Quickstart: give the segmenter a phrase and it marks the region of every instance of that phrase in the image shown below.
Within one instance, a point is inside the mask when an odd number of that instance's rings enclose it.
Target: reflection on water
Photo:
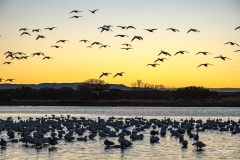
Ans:
[[[0,159],[51,159],[49,160],[58,159],[62,160],[71,159],[149,159],[153,160],[166,159],[166,160],[181,159],[239,159],[240,155],[240,134],[232,135],[230,131],[223,132],[208,130],[199,133],[200,140],[207,144],[203,151],[196,151],[195,147],[191,145],[194,141],[185,134],[185,139],[187,139],[189,143],[188,148],[181,148],[182,145],[179,143],[179,139],[170,136],[169,130],[167,133],[166,137],[160,137],[159,143],[151,144],[149,142],[151,128],[139,133],[145,134],[143,140],[134,141],[132,147],[123,150],[116,148],[107,149],[104,145],[105,138],[96,137],[95,140],[84,142],[77,141],[71,142],[66,142],[60,139],[59,143],[54,150],[49,151],[48,145],[38,149],[30,146],[26,147],[21,143],[8,143],[6,149],[0,149]],[[15,121],[19,115],[22,119],[26,119],[29,117],[51,117],[52,113],[58,116],[63,115],[65,116],[69,114],[76,117],[87,117],[93,119],[97,119],[97,117],[105,118],[106,119],[112,116],[119,117],[143,117],[148,119],[153,118],[161,119],[167,117],[178,120],[192,117],[195,119],[201,119],[205,120],[209,118],[213,119],[220,118],[226,121],[228,117],[238,122],[240,113],[240,108],[209,108],[205,107],[199,108],[189,107],[191,108],[176,107],[178,108],[170,107],[171,108],[157,107],[51,107],[46,106],[42,107],[27,107],[23,106],[17,107],[6,107],[2,106],[0,109],[0,119],[5,119],[11,115]],[[6,131],[2,131],[0,134],[1,138],[7,138]],[[118,138],[107,138],[117,144],[118,144]],[[20,138],[20,134],[15,134],[16,138]],[[79,137],[76,133],[74,137]],[[125,137],[129,140],[129,135]],[[49,133],[44,136],[48,137]],[[88,132],[84,134],[89,134]]]

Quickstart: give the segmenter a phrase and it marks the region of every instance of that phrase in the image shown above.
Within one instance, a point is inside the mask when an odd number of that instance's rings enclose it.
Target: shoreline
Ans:
[[[205,106],[210,107],[240,107],[240,98],[237,98],[233,99],[228,99],[214,100],[210,99],[204,100],[188,100],[190,101],[179,99],[181,100],[158,100],[128,99],[106,100],[13,100],[10,102],[0,102],[0,106],[90,106],[88,107],[95,106],[106,106],[115,107],[119,106],[124,107],[124,106],[139,107],[201,107]]]

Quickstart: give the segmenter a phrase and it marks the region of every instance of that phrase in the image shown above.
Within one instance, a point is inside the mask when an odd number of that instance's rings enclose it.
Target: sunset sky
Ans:
[[[124,84],[129,86],[138,79],[153,84],[161,84],[168,87],[200,86],[212,88],[223,87],[240,87],[240,52],[233,52],[240,49],[240,47],[235,45],[224,44],[229,41],[234,42],[240,45],[240,29],[235,30],[240,24],[240,0],[198,0],[194,1],[186,0],[120,0],[43,0],[39,1],[35,0],[0,0],[0,78],[6,79],[11,78],[15,79],[14,84],[27,84],[50,83],[54,82],[61,83],[81,82],[91,78],[99,78],[102,72],[109,72],[113,74],[101,77],[105,82],[113,84]],[[23,52],[30,56],[27,60],[6,59],[4,53],[8,51],[17,52]],[[158,58],[169,58],[164,62],[159,62],[157,67],[145,66],[153,62]],[[47,60],[42,60],[43,56],[31,56],[35,52],[42,52],[47,56],[53,57],[53,59]],[[90,48],[85,48],[96,41],[111,47],[98,49],[100,46],[94,45]],[[104,25],[112,25],[112,31],[102,31],[98,28]],[[26,35],[20,36],[23,31],[19,31],[20,28],[28,28],[28,32],[32,36]],[[133,49],[127,50],[123,50],[123,43],[127,43],[131,44]],[[136,30],[132,29],[124,30],[115,26],[134,26]],[[169,52],[172,56],[170,57],[163,55],[158,56],[161,50]],[[190,52],[183,55],[179,54],[175,56],[173,55],[180,50],[184,50]],[[143,37],[143,40],[130,41],[135,35]],[[210,63],[215,66],[203,67],[196,67],[203,63]],[[187,34],[187,31],[191,28],[199,29],[200,33],[191,32]],[[231,58],[224,61],[215,57],[220,55]],[[178,29],[180,32],[165,31],[170,27]],[[118,72],[126,72],[123,76],[112,77]],[[159,29],[151,33],[142,29],[153,29],[154,27]],[[124,34],[130,36],[122,38],[114,36],[118,34]],[[199,54],[195,54],[201,51],[213,53],[208,55]],[[43,35],[47,38],[36,40],[37,35]],[[68,40],[66,43],[56,43],[59,39]],[[58,27],[51,31],[43,29],[47,27]],[[99,9],[94,15],[87,10]],[[86,39],[90,41],[89,43],[78,42],[82,39]],[[69,18],[75,15],[83,16],[77,19]],[[51,48],[52,45],[59,45],[63,48]],[[80,13],[69,13],[73,10],[80,10]],[[34,29],[42,29],[39,33],[31,31]],[[13,62],[9,65],[3,63],[8,61]]]

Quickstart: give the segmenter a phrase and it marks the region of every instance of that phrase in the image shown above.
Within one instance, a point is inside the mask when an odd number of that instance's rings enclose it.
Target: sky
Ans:
[[[176,88],[190,86],[200,86],[210,88],[233,87],[240,88],[240,52],[233,52],[240,49],[237,45],[224,44],[228,42],[234,42],[240,45],[240,29],[235,30],[240,24],[240,0],[234,0],[152,0],[74,0],[43,0],[39,1],[29,0],[0,0],[0,78],[4,79],[1,83],[9,83],[4,81],[9,78],[16,79],[11,83],[16,84],[61,83],[82,82],[88,79],[97,78],[104,72],[110,72],[110,75],[101,77],[106,83],[115,84],[123,84],[129,86],[138,79],[151,84],[157,84]],[[21,60],[6,58],[6,51],[17,52],[22,52],[29,56],[27,60]],[[94,42],[100,42],[111,47],[105,48],[95,45],[90,48],[86,48]],[[155,62],[159,64],[155,67],[147,66],[147,64],[152,64],[158,58],[168,58],[163,62]],[[47,56],[54,58],[42,60],[43,56],[31,56],[36,52],[42,52]],[[112,25],[111,31],[101,31],[100,27],[104,25]],[[124,30],[115,26],[133,26],[137,29]],[[28,28],[28,33],[32,36],[26,35],[19,36],[24,32],[19,30],[20,28]],[[128,43],[132,45],[132,49],[124,50],[123,43]],[[161,50],[168,52],[172,56],[158,55]],[[225,61],[215,57],[220,55],[230,58]],[[189,53],[173,55],[180,50],[188,51]],[[213,53],[208,55],[195,54],[202,51]],[[131,41],[134,36],[140,36],[144,39]],[[187,33],[191,27],[200,31]],[[35,40],[38,35],[43,35],[47,38]],[[125,72],[122,76],[112,77],[119,72]],[[43,29],[48,27],[58,27],[51,31]],[[129,35],[129,37],[114,37],[119,34]],[[167,28],[176,28],[180,32],[173,32]],[[56,43],[60,39],[69,40],[64,43]],[[154,28],[158,29],[152,33],[145,30]],[[204,63],[210,63],[209,67],[199,66]],[[83,39],[88,39],[89,43],[78,42]],[[41,29],[40,33],[32,32],[33,29]],[[69,13],[73,10],[80,10],[80,13]],[[77,19],[71,17],[75,15],[83,16]],[[89,10],[100,9],[93,14]],[[58,45],[63,48],[53,48],[52,45]],[[3,63],[8,61],[13,62],[9,65]]]

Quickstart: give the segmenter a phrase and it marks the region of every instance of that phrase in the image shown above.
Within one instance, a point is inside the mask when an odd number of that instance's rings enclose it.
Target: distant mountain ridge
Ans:
[[[59,89],[63,87],[69,87],[73,89],[77,89],[77,86],[80,84],[82,84],[82,82],[77,82],[73,83],[48,83],[30,84],[5,84],[7,83],[0,84],[0,89],[14,89],[19,88],[25,86],[30,87],[34,89],[49,88]],[[210,91],[223,92],[240,92],[240,88],[206,88],[209,89]],[[110,89],[131,90],[136,89],[136,88],[129,87],[122,84],[108,84],[110,85]],[[176,89],[171,89],[173,90],[177,89],[175,88]]]

